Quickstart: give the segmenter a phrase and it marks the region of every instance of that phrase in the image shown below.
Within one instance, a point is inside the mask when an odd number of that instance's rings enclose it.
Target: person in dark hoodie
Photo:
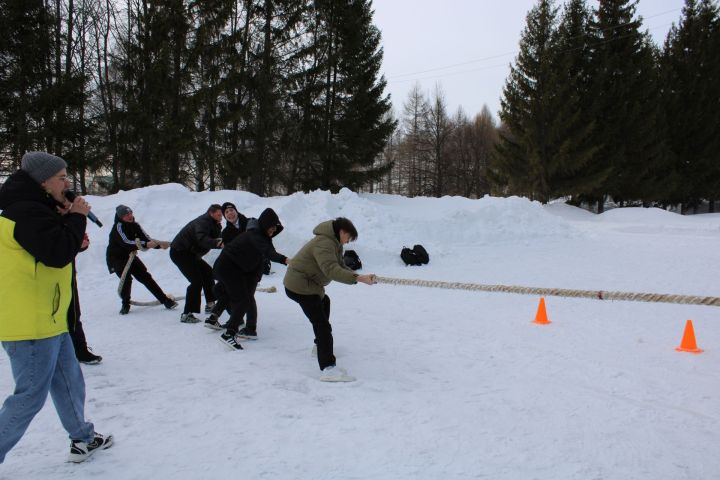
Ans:
[[[247,230],[258,229],[259,227],[258,219],[254,218],[249,219],[243,215],[238,213],[234,204],[227,202],[222,205],[224,218],[226,219],[226,226],[222,233],[223,242],[226,246],[239,235]],[[231,314],[228,302],[228,298],[224,291],[221,283],[217,281],[214,291],[218,300],[210,312],[210,314],[205,320],[205,326],[212,329],[219,330],[225,329],[219,322],[219,318],[226,309]],[[246,312],[246,316],[250,327],[250,331],[254,331],[257,320],[257,308],[254,296]],[[263,262],[263,273],[268,274],[270,270],[270,260],[266,257]],[[239,326],[243,325],[241,322]]]
[[[207,212],[185,225],[172,241],[170,248],[170,258],[190,283],[187,289],[184,309],[181,315],[181,323],[196,323],[200,321],[194,314],[200,312],[201,298],[201,293],[204,292],[207,311],[211,310],[217,300],[213,290],[214,283],[212,267],[201,258],[212,249],[219,249],[223,247],[221,235],[222,206],[214,204],[208,208]]]
[[[69,461],[82,462],[95,453],[112,446],[113,438],[95,432],[94,425],[84,419],[85,381],[68,332],[67,315],[72,297],[72,263],[81,248],[90,206],[82,197],[76,197],[63,216],[60,211],[66,202],[64,193],[67,188],[67,164],[62,158],[43,152],[28,152],[22,158],[21,169],[10,176],[0,189],[0,299],[0,341],[10,360],[9,364],[16,385],[13,393],[7,397],[0,409],[0,464],[6,455],[22,437],[34,417],[41,410],[50,392],[59,417],[71,440]]]
[[[241,350],[241,346],[237,340],[236,335],[241,335],[246,338],[257,338],[255,319],[248,316],[247,324],[241,331],[237,330],[242,323],[243,317],[251,306],[255,304],[254,296],[257,284],[262,277],[265,257],[277,263],[287,264],[289,258],[276,252],[271,239],[284,229],[275,211],[269,208],[263,211],[258,219],[258,228],[252,228],[249,223],[247,231],[241,234],[224,247],[213,268],[213,273],[227,295],[231,313],[230,318],[225,326],[226,330],[220,337],[221,342],[233,350]]]
[[[110,273],[115,273],[120,278],[133,251],[140,249],[153,249],[168,248],[169,243],[153,239],[143,230],[140,224],[136,222],[132,209],[124,205],[117,206],[113,227],[109,234],[109,239],[106,251],[106,261]],[[168,309],[174,309],[178,304],[164,293],[147,269],[144,263],[135,255],[121,289],[121,299],[122,303],[120,312],[121,316],[129,313],[131,296],[132,282],[133,277],[147,288],[159,302]]]

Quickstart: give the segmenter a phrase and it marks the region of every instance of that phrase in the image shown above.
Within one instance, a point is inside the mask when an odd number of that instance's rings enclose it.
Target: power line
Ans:
[[[441,78],[448,76],[452,76],[467,73],[471,73],[488,69],[497,68],[502,65],[494,65],[466,71],[450,73],[421,78],[416,77],[416,75],[441,71],[473,64],[504,57],[516,55],[520,50],[513,51],[458,63],[418,71],[395,75],[387,76],[388,83],[404,83],[412,81]],[[640,18],[649,19],[658,17],[682,10],[681,7]],[[601,30],[603,33],[629,25],[639,20],[631,20],[631,21]],[[667,23],[647,28],[648,31],[672,25],[674,22]],[[401,77],[412,77],[414,78],[403,79]],[[506,63],[501,66],[507,66]],[[573,38],[579,38],[579,36]]]

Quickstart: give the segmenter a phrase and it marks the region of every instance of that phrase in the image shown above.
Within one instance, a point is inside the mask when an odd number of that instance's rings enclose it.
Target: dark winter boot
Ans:
[[[76,353],[76,356],[79,362],[85,364],[89,365],[93,365],[101,363],[102,357],[94,354],[88,349],[83,352]]]

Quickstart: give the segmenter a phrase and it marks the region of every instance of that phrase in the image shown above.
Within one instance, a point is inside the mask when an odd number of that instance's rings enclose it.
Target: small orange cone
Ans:
[[[548,319],[547,315],[544,297],[541,297],[538,307],[535,319],[532,323],[546,325],[544,324],[549,324],[552,322]]]
[[[704,351],[698,348],[696,342],[693,325],[691,320],[687,320],[682,340],[680,346],[676,348],[677,351],[695,353],[700,353]]]

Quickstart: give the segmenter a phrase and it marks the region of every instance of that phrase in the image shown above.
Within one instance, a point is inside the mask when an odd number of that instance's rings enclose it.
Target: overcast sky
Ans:
[[[507,0],[500,2],[493,0],[373,0],[374,24],[381,30],[384,55],[382,72],[388,81],[387,92],[391,94],[396,116],[400,116],[409,91],[417,82],[426,94],[431,93],[439,81],[444,92],[450,115],[454,114],[460,105],[470,118],[480,111],[485,103],[496,119],[504,82],[509,72],[509,66],[517,55],[519,38],[524,27],[526,14],[538,0]],[[643,29],[649,31],[657,43],[661,46],[672,23],[678,23],[685,0],[640,0],[637,12],[643,19]],[[595,8],[598,2],[591,0],[588,4]]]

